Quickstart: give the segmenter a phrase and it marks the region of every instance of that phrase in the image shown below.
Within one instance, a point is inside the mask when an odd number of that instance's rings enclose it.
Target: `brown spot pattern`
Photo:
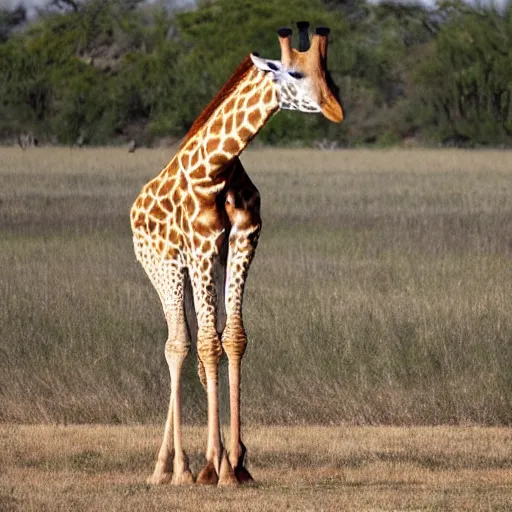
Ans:
[[[243,124],[245,117],[245,113],[243,112],[237,112],[235,119],[237,126],[241,126]]]
[[[248,100],[246,106],[250,108],[250,107],[254,107],[259,101],[259,98],[257,94],[255,92]]]
[[[224,142],[223,147],[223,151],[232,155],[237,154],[240,150],[240,146],[238,142],[238,141],[231,137],[228,137]]]
[[[233,128],[233,115],[231,114],[226,117],[225,124],[225,129],[226,133],[231,133]]]
[[[173,207],[172,203],[168,197],[164,197],[160,202],[161,207],[169,213],[170,213],[173,211]]]
[[[209,139],[206,144],[206,151],[209,153],[213,153],[219,146],[220,142],[220,138],[215,137]]]
[[[258,124],[261,118],[261,115],[259,111],[258,110],[254,110],[248,114],[248,122],[254,127],[256,127]]]

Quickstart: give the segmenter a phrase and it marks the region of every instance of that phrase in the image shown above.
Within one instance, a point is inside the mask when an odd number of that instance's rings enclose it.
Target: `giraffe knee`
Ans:
[[[215,329],[211,329],[210,331],[204,332],[199,331],[197,341],[197,352],[201,363],[208,374],[208,368],[217,368],[222,354],[222,347],[217,333]]]
[[[222,334],[222,346],[229,360],[237,359],[241,359],[245,352],[247,344],[247,336],[243,325],[241,321],[228,321]]]
[[[166,358],[173,357],[173,358],[180,354],[184,357],[188,354],[191,344],[184,315],[183,309],[181,308],[176,311],[176,309],[166,304],[164,310],[168,328],[168,338],[166,342],[165,349]],[[178,302],[177,296],[175,301]],[[175,293],[179,293],[177,290]]]
[[[247,344],[247,340],[242,341],[244,342],[238,343],[229,342],[231,343],[224,342],[223,347],[225,351],[229,361],[233,361],[242,359],[245,353]]]
[[[187,355],[190,349],[190,342],[185,339],[179,339],[169,338],[165,345],[165,354],[167,361],[173,358],[180,357],[178,358],[184,359]]]

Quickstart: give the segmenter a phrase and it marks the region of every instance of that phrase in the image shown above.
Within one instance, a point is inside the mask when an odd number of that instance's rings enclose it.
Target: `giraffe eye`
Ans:
[[[277,71],[278,69],[278,67],[273,63],[269,61],[268,60],[267,64],[270,69],[274,71]]]
[[[300,72],[296,71],[291,71],[287,73],[293,78],[298,79],[305,77],[304,76],[304,74]]]

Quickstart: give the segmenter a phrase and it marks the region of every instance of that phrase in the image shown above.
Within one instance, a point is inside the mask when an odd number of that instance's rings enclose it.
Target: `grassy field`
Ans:
[[[243,368],[243,417],[248,424],[371,424],[420,425],[449,424],[511,425],[512,412],[512,153],[504,151],[354,151],[262,150],[244,153],[243,162],[262,195],[263,231],[247,289],[244,315],[250,340]],[[141,150],[132,155],[117,149],[80,150],[45,148],[23,152],[17,148],[0,148],[0,421],[20,423],[163,423],[170,388],[163,351],[165,324],[158,298],[133,254],[128,211],[144,182],[158,173],[172,155],[170,150]],[[195,357],[189,357],[185,371],[184,414],[187,424],[205,424],[205,398],[196,376]]]
[[[144,483],[152,466],[155,448],[160,440],[161,429],[147,426],[14,426],[2,425],[0,429],[0,507],[1,512],[123,511],[179,510],[184,512],[201,510],[216,511],[382,511],[387,510],[430,511],[510,511],[512,506],[512,433],[506,428],[417,427],[253,427],[247,429],[246,441],[249,448],[250,468],[256,480],[256,485],[236,489],[168,486],[150,487]],[[184,432],[193,470],[197,471],[201,461],[205,438],[205,428],[187,427]]]

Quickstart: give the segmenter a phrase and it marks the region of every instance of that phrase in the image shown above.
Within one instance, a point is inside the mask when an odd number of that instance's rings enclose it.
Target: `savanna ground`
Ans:
[[[149,486],[144,483],[154,461],[155,448],[161,439],[161,428],[152,426],[0,426],[0,511],[163,511],[315,511],[378,510],[441,511],[450,510],[483,511],[512,510],[512,433],[507,428],[435,427],[323,427],[317,426],[247,427],[245,439],[250,451],[250,467],[257,484],[240,488]],[[192,469],[196,473],[201,465],[205,439],[205,428],[187,427],[184,432]]]
[[[263,231],[246,292],[245,319],[250,341],[243,368],[243,414],[251,469],[259,484],[237,490],[148,488],[143,483],[152,467],[167,407],[169,384],[163,349],[166,333],[158,298],[132,253],[128,211],[142,184],[166,164],[173,151],[140,150],[131,156],[123,150],[5,149],[0,149],[0,414],[0,510],[86,510],[197,509],[212,503],[213,510],[339,509],[506,510],[512,508],[511,466],[512,378],[512,153],[504,151],[352,151],[262,150],[244,153],[243,163],[262,194]],[[184,395],[185,445],[197,470],[205,438],[205,402],[192,355],[185,370]],[[72,423],[122,424],[126,426],[63,426]],[[227,414],[225,390],[221,395],[224,418]]]

